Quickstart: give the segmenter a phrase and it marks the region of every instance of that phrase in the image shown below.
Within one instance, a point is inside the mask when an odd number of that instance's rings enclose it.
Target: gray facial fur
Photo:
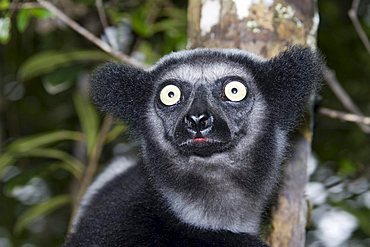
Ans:
[[[166,122],[158,116],[153,106],[148,111],[148,120],[147,124],[152,131],[149,136],[154,142],[166,155],[171,164],[169,173],[173,175],[173,181],[168,184],[161,180],[161,176],[154,176],[160,191],[166,200],[171,210],[184,222],[196,227],[215,230],[228,230],[234,232],[245,232],[257,235],[259,228],[261,215],[265,205],[265,195],[271,195],[271,180],[273,184],[277,183],[276,174],[279,174],[279,166],[282,160],[285,145],[277,143],[285,138],[285,133],[277,130],[275,134],[276,148],[279,152],[271,168],[270,173],[266,175],[271,177],[266,184],[256,184],[263,193],[258,198],[232,179],[242,173],[248,173],[252,166],[254,161],[250,154],[254,152],[256,141],[266,130],[266,101],[253,83],[253,76],[244,68],[233,63],[210,63],[208,64],[185,64],[168,71],[160,76],[161,80],[178,79],[192,83],[195,91],[201,84],[208,88],[213,87],[216,80],[223,77],[237,75],[249,82],[249,96],[254,98],[253,105],[244,124],[240,127],[231,121],[229,126],[233,134],[243,128],[246,133],[238,142],[236,146],[226,152],[212,154],[208,157],[190,156],[183,156],[169,141],[164,138],[166,129]],[[184,185],[193,183],[188,180],[189,176],[197,176],[199,187],[199,194],[191,190],[181,189],[177,186],[180,180]],[[154,157],[143,156],[149,162]],[[188,104],[190,106],[194,98],[190,98]],[[146,151],[146,142],[142,148]],[[210,97],[207,101],[213,101]],[[250,188],[252,192],[255,188]]]

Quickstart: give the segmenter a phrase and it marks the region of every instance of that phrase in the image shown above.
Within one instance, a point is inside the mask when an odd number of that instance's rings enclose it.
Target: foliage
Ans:
[[[114,123],[101,141],[99,135],[105,123],[100,115],[88,100],[88,75],[94,67],[103,62],[117,59],[102,51],[68,28],[60,26],[55,16],[42,7],[27,7],[14,9],[9,0],[0,0],[1,17],[0,22],[0,51],[2,59],[0,67],[2,95],[0,99],[1,118],[0,123],[0,190],[0,210],[1,214],[0,233],[0,245],[7,243],[11,246],[20,246],[26,244],[37,246],[58,246],[62,243],[67,230],[72,210],[78,194],[79,187],[85,177],[86,166],[98,158],[100,164],[104,164],[113,156],[109,154],[123,145],[128,140],[125,134],[126,126],[121,123]],[[183,49],[186,41],[186,2],[156,1],[126,1],[122,3],[105,3],[104,7],[110,27],[107,29],[101,24],[94,1],[76,1],[62,0],[63,4],[58,5],[66,14],[91,30],[98,36],[105,34],[103,38],[116,43],[118,49],[149,64],[164,54],[174,50]],[[101,157],[96,157],[99,153],[99,140],[103,145],[104,151]]]
[[[311,177],[311,181],[320,185],[322,190],[320,194],[325,198],[321,201],[314,203],[313,222],[308,232],[308,246],[317,246],[318,236],[323,218],[333,211],[349,212],[357,222],[350,239],[341,246],[369,246],[370,211],[369,172],[370,157],[369,153],[370,147],[370,135],[363,133],[359,127],[353,124],[341,122],[318,115],[317,117],[313,148],[318,159],[319,165]],[[370,56],[367,52],[347,15],[353,1],[331,1],[319,1],[320,21],[318,40],[318,44],[325,56],[329,67],[335,70],[337,77],[346,91],[350,94],[354,101],[366,115],[370,116],[369,97],[370,85],[368,81],[370,74]],[[370,1],[362,0],[358,13],[362,26],[370,38]],[[321,105],[331,108],[346,111],[327,86],[322,91],[322,100]],[[338,221],[331,225],[334,233],[334,228],[342,224]],[[335,246],[335,240],[330,243],[324,243],[330,246]]]

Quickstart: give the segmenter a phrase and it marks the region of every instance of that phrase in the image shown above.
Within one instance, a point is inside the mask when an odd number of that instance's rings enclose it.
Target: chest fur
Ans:
[[[199,186],[193,187],[191,191],[180,190],[176,190],[168,188],[162,188],[162,193],[170,208],[177,218],[183,222],[198,228],[212,230],[226,230],[237,233],[244,233],[257,234],[259,229],[261,210],[261,201],[256,200],[252,202],[249,198],[248,194],[228,177],[224,174],[216,176],[210,176],[209,173],[207,177],[203,177],[203,181],[199,181]]]

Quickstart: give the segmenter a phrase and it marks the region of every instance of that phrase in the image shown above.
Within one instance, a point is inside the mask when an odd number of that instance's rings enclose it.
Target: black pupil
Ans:
[[[238,93],[238,89],[236,88],[232,88],[231,92],[234,94]]]
[[[173,98],[175,95],[175,93],[171,91],[171,92],[168,93],[168,97],[171,98]]]

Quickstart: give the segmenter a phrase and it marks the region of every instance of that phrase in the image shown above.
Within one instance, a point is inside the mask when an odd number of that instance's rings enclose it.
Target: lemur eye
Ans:
[[[247,88],[241,82],[237,81],[232,81],[228,83],[227,83],[224,89],[225,96],[226,96],[228,100],[236,102],[243,100],[246,97],[247,93]]]
[[[180,100],[181,96],[181,92],[179,88],[177,86],[173,85],[167,85],[161,90],[160,95],[160,99],[163,104],[167,106],[171,106],[175,104]]]

